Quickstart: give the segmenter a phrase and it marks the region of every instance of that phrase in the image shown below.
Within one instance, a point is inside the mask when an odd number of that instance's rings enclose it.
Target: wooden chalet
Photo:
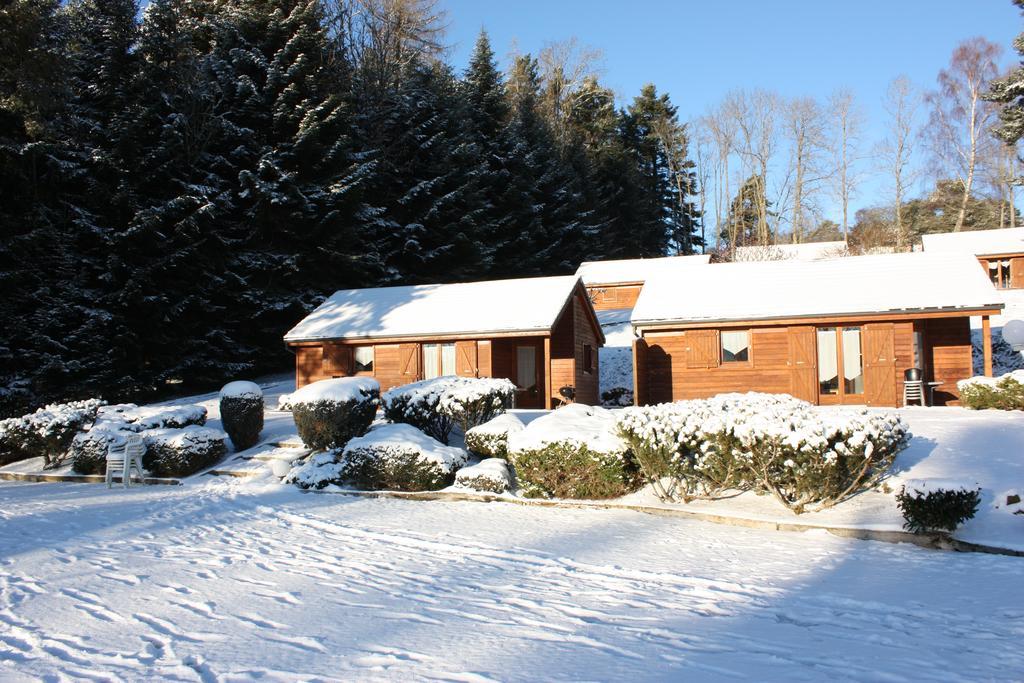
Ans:
[[[924,235],[922,239],[923,248],[926,253],[956,253],[972,255],[978,260],[994,286],[998,289],[1024,289],[1024,227],[1004,229],[978,230]]]
[[[683,268],[707,265],[710,261],[710,255],[696,255],[583,262],[575,273],[582,279],[596,311],[628,308],[634,307],[644,283],[648,278],[671,274]]]
[[[576,402],[591,404],[599,403],[599,349],[605,340],[582,282],[575,275],[467,283],[344,290],[336,292],[285,335],[284,340],[296,357],[296,387],[327,378],[359,375],[376,377],[384,390],[428,378],[447,375],[508,378],[517,385],[516,406],[549,409],[563,401],[563,387],[571,388]]]
[[[799,262],[785,261],[719,264],[709,268],[685,270],[671,278],[652,280],[645,285],[633,312],[635,401],[640,405],[748,391],[787,393],[816,404],[862,404],[872,406],[898,406],[902,403],[904,371],[920,367],[926,381],[934,382],[934,404],[952,404],[958,401],[957,381],[972,376],[971,316],[983,317],[985,374],[991,375],[989,316],[1001,311],[995,290],[971,257],[957,254],[928,254],[919,252]]]

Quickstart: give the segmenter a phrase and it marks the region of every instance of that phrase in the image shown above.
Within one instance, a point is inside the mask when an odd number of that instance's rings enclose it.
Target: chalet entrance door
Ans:
[[[810,326],[788,328],[788,359],[787,363],[790,371],[790,394],[795,397],[815,404],[818,399],[818,391],[815,336],[815,328]]]
[[[517,388],[515,399],[516,408],[543,408],[543,401],[541,388],[543,383],[540,372],[541,364],[538,358],[541,349],[535,344],[515,346],[515,383]]]
[[[897,406],[897,398],[895,344],[895,326],[891,323],[868,324],[864,328],[864,353],[866,396],[865,404],[875,406]]]
[[[865,403],[865,384],[864,357],[862,351],[862,328],[858,326],[836,326],[816,328],[818,395],[818,402],[823,405],[832,404],[856,404]]]

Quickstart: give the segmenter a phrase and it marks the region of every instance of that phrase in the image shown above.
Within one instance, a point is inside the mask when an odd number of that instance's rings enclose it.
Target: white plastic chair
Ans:
[[[133,468],[137,471],[140,480],[144,480],[144,473],[142,467],[142,458],[146,450],[145,444],[141,435],[137,434],[130,434],[122,441],[115,441],[109,445],[106,462],[106,482],[109,489],[112,485],[113,474],[120,472],[122,479],[122,485],[127,488],[131,486],[131,473]]]

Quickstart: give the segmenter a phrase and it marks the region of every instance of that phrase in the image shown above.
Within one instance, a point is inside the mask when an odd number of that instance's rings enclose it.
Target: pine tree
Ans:
[[[1015,145],[1024,135],[1024,33],[1020,33],[1015,39],[1013,43],[1014,48],[1021,57],[1021,64],[1012,70],[1005,76],[990,83],[990,91],[986,99],[1003,104],[999,114],[1002,124],[995,129],[996,135],[1008,145]],[[1024,12],[1024,0],[1013,0],[1014,4]]]

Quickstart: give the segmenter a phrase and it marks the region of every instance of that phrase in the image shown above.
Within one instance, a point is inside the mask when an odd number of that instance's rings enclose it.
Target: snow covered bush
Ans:
[[[142,433],[146,448],[146,452],[143,457],[143,466],[152,476],[165,477],[177,477],[188,476],[213,465],[222,459],[226,452],[226,434],[220,430],[196,425],[190,425],[183,428],[161,428],[149,430]]]
[[[505,413],[472,428],[465,432],[465,443],[468,450],[477,455],[488,458],[507,458],[507,440],[510,433],[521,431],[525,428],[521,420],[513,414]]]
[[[319,381],[307,385],[290,395],[290,403],[298,433],[304,444],[314,450],[341,448],[353,438],[364,434],[374,419],[379,401],[379,383],[370,377],[345,377]]]
[[[293,483],[304,489],[322,489],[328,485],[341,483],[341,464],[337,459],[335,451],[327,451],[312,454],[304,461],[292,467],[283,480],[286,483]]]
[[[635,490],[638,483],[637,471],[627,444],[616,432],[615,415],[607,409],[579,404],[571,404],[534,420],[522,430],[509,433],[507,440],[508,455],[521,489],[526,495],[592,499],[617,497]]]
[[[413,383],[395,388],[385,393],[382,398],[385,417],[391,422],[410,424],[447,445],[452,428],[457,424],[465,433],[474,426],[482,424],[511,407],[516,385],[504,378],[475,378],[452,376],[444,376]]]
[[[880,481],[911,437],[906,426],[896,414],[870,412],[863,409],[822,409],[789,396],[751,393],[719,395],[713,398],[625,409],[619,420],[619,432],[630,445],[647,479],[662,500],[688,500],[695,497],[715,497],[729,490],[751,489],[771,495],[797,513],[829,507]]]
[[[262,391],[256,383],[244,381],[229,382],[222,388],[219,395],[220,400],[219,404],[221,418],[224,429],[228,434],[236,452],[248,449],[257,443],[264,424],[264,404]]]
[[[106,457],[110,444],[121,438],[116,430],[95,427],[89,431],[78,433],[73,439],[70,448],[70,458],[73,471],[80,474],[101,474],[105,472]]]
[[[423,491],[440,489],[452,484],[457,469],[466,463],[467,453],[461,449],[446,446],[416,428],[406,424],[382,424],[371,429],[366,435],[351,440],[345,448],[340,459],[340,479],[358,488],[368,490]]]
[[[1024,410],[1024,370],[1016,370],[1000,377],[977,376],[957,382],[961,404],[968,408],[981,409]]]
[[[97,428],[120,429],[136,432],[160,428],[180,428],[192,425],[204,426],[206,422],[208,412],[204,406],[189,404],[142,406],[129,403],[103,406],[99,409],[95,424]]]
[[[980,502],[980,489],[960,485],[954,482],[946,483],[939,482],[909,481],[901,489],[897,496],[897,502],[905,520],[904,528],[914,533],[941,532],[953,532],[964,522],[974,517]]]
[[[514,479],[506,461],[500,458],[488,458],[474,465],[462,468],[456,473],[455,482],[457,486],[486,492],[501,493],[512,489],[514,485]]]
[[[18,418],[11,418],[0,421],[0,465],[32,457],[43,457],[46,469],[60,465],[68,452],[75,435],[82,429],[96,420],[98,411],[104,402],[97,398],[60,404],[51,404]]]

